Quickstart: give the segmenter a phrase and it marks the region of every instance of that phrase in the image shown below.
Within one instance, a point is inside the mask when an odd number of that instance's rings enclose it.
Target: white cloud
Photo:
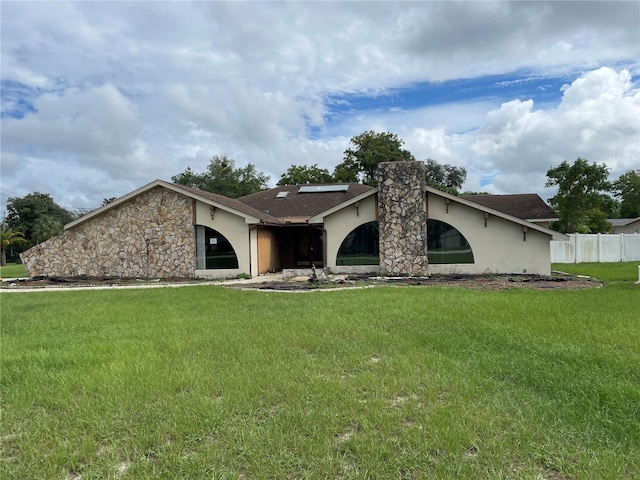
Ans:
[[[585,74],[563,89],[562,103],[555,108],[543,111],[535,110],[533,100],[522,101],[516,100],[504,103],[497,109],[489,112],[473,146],[474,151],[479,155],[489,159],[489,168],[503,172],[496,180],[495,187],[502,191],[508,188],[524,188],[530,184],[529,178],[541,179],[548,169],[564,161],[571,163],[579,157],[610,167],[612,179],[627,171],[640,165],[640,92],[634,89],[628,70],[617,71],[604,67]]]
[[[89,162],[91,156],[97,154],[125,155],[130,151],[131,143],[136,137],[140,127],[137,117],[136,107],[112,85],[105,85],[84,90],[73,87],[60,92],[43,94],[34,101],[35,112],[26,114],[23,119],[5,119],[3,123],[2,140],[7,148],[19,150],[21,146],[36,142],[39,148],[85,157]]]
[[[582,156],[596,162],[609,162],[617,174],[638,164],[638,101],[632,76],[637,74],[640,51],[640,14],[633,2],[40,2],[2,2],[2,109],[13,114],[2,117],[2,174],[4,187],[23,195],[45,187],[54,197],[95,206],[104,198],[123,193],[156,178],[169,179],[189,166],[202,171],[212,155],[227,154],[241,165],[252,163],[275,180],[292,164],[316,164],[333,171],[351,137],[371,128],[397,133],[416,157],[465,166],[469,172],[468,189],[480,190],[479,182],[495,176],[488,189],[499,192],[538,191],[544,183],[544,172],[558,162]],[[537,77],[578,74],[590,70],[564,90],[561,104],[542,108],[527,98],[489,98],[420,108],[337,110],[328,99],[348,97],[350,93],[380,94],[421,83],[517,72]],[[31,87],[25,106],[18,101],[23,90],[10,90],[12,82]],[[636,69],[629,74],[619,68],[622,63]]]

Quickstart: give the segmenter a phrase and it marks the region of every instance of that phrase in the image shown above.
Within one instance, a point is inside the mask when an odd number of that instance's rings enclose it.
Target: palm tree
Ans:
[[[4,229],[4,226],[0,231],[0,247],[1,254],[0,265],[5,267],[6,263],[6,251],[9,246],[19,244],[26,244],[27,242],[22,232],[13,231],[12,229]]]

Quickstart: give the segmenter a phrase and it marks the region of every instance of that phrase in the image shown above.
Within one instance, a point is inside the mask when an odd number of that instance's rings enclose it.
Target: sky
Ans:
[[[487,1],[443,2],[338,2],[84,1],[78,2],[0,1],[1,55],[1,126],[0,211],[5,212],[7,199],[35,192],[49,193],[59,205],[72,210],[96,208],[106,198],[121,196],[156,179],[168,180],[188,167],[202,173],[214,155],[228,155],[239,168],[250,163],[269,176],[272,187],[291,165],[315,165],[333,172],[353,136],[369,130],[396,133],[418,160],[432,159],[467,169],[464,191],[482,191],[496,194],[537,193],[546,200],[556,192],[545,186],[547,171],[565,161],[571,163],[580,157],[609,167],[611,180],[632,169],[640,168],[640,1],[491,2]]]

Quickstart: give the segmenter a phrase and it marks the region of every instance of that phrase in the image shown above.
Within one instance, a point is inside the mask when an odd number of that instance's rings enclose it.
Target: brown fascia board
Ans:
[[[157,186],[161,185],[162,180],[155,180],[147,184],[114,200],[114,201],[100,207],[64,225],[64,231],[73,228],[118,206],[136,197]]]
[[[283,223],[279,219],[272,217],[241,203],[234,199],[188,187],[178,185],[157,179],[121,197],[106,205],[102,206],[75,220],[65,225],[63,230],[69,230],[127,202],[144,193],[156,187],[160,186],[203,202],[242,217],[248,223],[281,225]],[[239,205],[234,205],[236,201]]]
[[[167,184],[178,189],[178,191],[203,202],[212,205],[242,217],[250,224],[258,224],[281,225],[283,222],[279,219],[235,199],[218,194],[213,193],[200,190],[196,188],[175,184]]]
[[[448,199],[457,202],[461,204],[489,214],[510,221],[551,236],[554,239],[567,241],[571,238],[569,236],[545,227],[491,208],[487,207],[475,202],[453,195],[447,193],[432,187],[426,186],[427,193],[428,193]]]

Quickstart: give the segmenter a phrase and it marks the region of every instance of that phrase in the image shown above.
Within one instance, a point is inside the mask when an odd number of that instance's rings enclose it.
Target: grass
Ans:
[[[640,261],[635,262],[605,263],[596,263],[562,264],[558,263],[552,265],[552,269],[555,270],[577,275],[587,275],[606,282],[613,282],[638,281],[638,269]]]
[[[14,263],[7,263],[7,265],[0,267],[0,278],[22,278],[27,276],[25,268],[22,264]]]
[[[625,278],[598,289],[567,291],[475,291],[452,288],[379,287],[366,289],[296,294],[230,290],[217,286],[140,290],[1,293],[2,405],[0,479],[182,478],[433,478],[592,479],[639,478],[640,470],[640,346],[637,340],[640,297],[634,278]]]

